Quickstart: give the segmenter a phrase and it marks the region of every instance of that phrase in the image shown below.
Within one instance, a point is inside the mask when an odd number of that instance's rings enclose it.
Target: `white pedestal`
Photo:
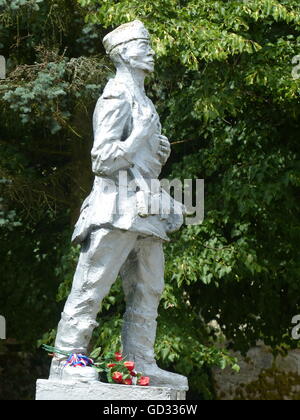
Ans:
[[[159,387],[151,386],[147,387],[141,386],[110,384],[93,381],[95,382],[82,382],[60,381],[37,379],[36,396],[36,400],[141,400],[185,400],[186,396],[184,391],[182,391],[165,387]]]

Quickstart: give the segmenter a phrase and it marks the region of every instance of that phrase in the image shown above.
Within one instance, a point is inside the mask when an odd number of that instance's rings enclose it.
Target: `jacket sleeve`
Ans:
[[[132,160],[133,156],[123,140],[125,126],[127,121],[131,116],[131,110],[129,102],[124,91],[110,88],[105,90],[103,94],[99,99],[96,106],[93,119],[94,133],[94,143],[91,154],[92,158],[92,170],[97,175],[108,176],[121,169],[127,169],[133,166]]]

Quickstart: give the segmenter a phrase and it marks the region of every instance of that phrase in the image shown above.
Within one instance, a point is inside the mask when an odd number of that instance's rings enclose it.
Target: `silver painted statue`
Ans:
[[[151,47],[149,33],[140,21],[135,20],[119,27],[104,37],[103,44],[117,71],[115,77],[109,80],[96,106],[93,117],[94,143],[92,150],[92,169],[95,175],[95,179],[92,191],[82,205],[80,216],[73,235],[73,241],[82,245],[81,252],[71,291],[65,306],[58,328],[55,347],[74,353],[86,353],[93,330],[97,325],[95,320],[102,300],[109,292],[119,273],[122,279],[126,303],[122,333],[123,353],[127,359],[135,361],[137,370],[150,377],[151,385],[166,386],[184,390],[188,389],[187,378],[158,368],[154,355],[157,311],[164,285],[164,265],[163,242],[168,240],[167,233],[179,229],[182,224],[184,208],[171,199],[173,212],[148,213],[151,180],[157,179],[170,154],[170,144],[167,138],[161,134],[161,127],[155,107],[145,93],[144,82],[146,75],[154,70],[154,52]],[[57,354],[52,362],[50,379],[60,378],[63,361]],[[81,368],[81,376],[88,375],[88,368]],[[126,196],[122,196],[122,187],[126,188]],[[167,193],[160,191],[160,198]]]

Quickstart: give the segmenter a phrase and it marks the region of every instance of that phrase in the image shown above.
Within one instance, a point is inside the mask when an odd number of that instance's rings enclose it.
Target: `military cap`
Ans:
[[[134,21],[121,25],[114,30],[107,34],[103,39],[103,44],[107,53],[110,54],[113,49],[120,44],[128,42],[133,40],[140,39],[150,40],[150,36],[148,31],[142,22],[138,20],[134,20]]]

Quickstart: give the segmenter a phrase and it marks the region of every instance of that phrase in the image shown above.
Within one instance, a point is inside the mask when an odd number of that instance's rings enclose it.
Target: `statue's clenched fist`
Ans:
[[[159,138],[160,140],[158,152],[159,158],[162,164],[165,164],[169,157],[171,152],[171,148],[170,143],[167,137],[162,135],[160,135]]]

